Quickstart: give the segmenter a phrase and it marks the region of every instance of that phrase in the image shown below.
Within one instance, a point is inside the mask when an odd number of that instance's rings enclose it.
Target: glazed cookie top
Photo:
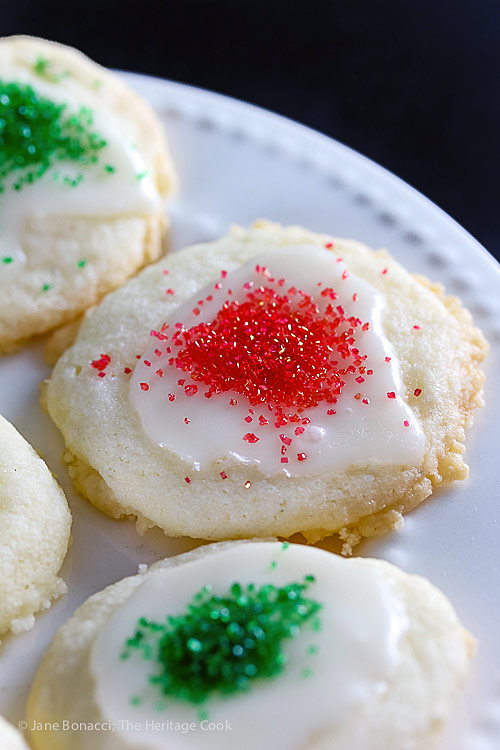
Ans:
[[[229,456],[246,465],[255,464],[265,474],[308,475],[370,464],[411,465],[422,461],[425,439],[418,417],[407,404],[397,358],[381,327],[385,299],[371,284],[348,271],[343,260],[326,248],[297,245],[277,248],[260,255],[230,274],[222,268],[220,278],[177,308],[159,330],[151,332],[150,343],[131,376],[130,399],[140,415],[144,429],[155,442],[173,452],[196,470],[208,469],[211,463]]]
[[[256,543],[249,546],[239,545],[172,569],[153,571],[96,637],[89,664],[96,680],[96,699],[104,715],[114,722],[125,715],[145,728],[134,740],[143,747],[158,750],[165,747],[165,737],[145,729],[154,717],[180,722],[230,723],[234,731],[206,733],[203,747],[232,748],[236,740],[251,734],[253,747],[266,745],[272,732],[277,750],[301,747],[316,730],[340,722],[347,709],[369,700],[388,683],[397,660],[399,639],[407,626],[405,614],[380,574],[345,565],[330,553],[289,544]],[[199,741],[194,734],[188,740],[176,741],[174,747],[196,747]]]

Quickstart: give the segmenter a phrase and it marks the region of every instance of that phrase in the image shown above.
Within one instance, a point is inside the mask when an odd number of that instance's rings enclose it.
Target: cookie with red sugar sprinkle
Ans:
[[[259,222],[248,230],[237,228],[220,241],[189,247],[141,273],[133,282],[110,296],[82,326],[75,345],[59,360],[47,388],[48,411],[63,433],[72,460],[71,472],[80,491],[114,517],[136,515],[140,528],[156,524],[169,534],[218,539],[260,535],[288,536],[301,531],[311,542],[334,532],[341,533],[346,554],[362,538],[400,526],[403,513],[414,508],[438,486],[467,476],[462,444],[464,429],[482,401],[483,376],[480,365],[488,346],[461,303],[422,278],[412,276],[385,252],[375,252],[358,242],[314,234],[303,229]],[[154,398],[155,388],[164,388],[166,408],[178,409],[186,445],[199,428],[198,403],[204,403],[222,417],[229,413],[242,418],[232,448],[246,457],[266,445],[265,434],[275,435],[277,474],[268,474],[230,454],[200,469],[189,456],[159,445],[146,432],[128,395],[135,376],[123,374],[123,367],[141,368],[146,349],[152,346],[148,361],[157,360],[164,374],[161,379],[150,366],[141,381],[150,386],[140,397]],[[409,440],[417,423],[423,434],[423,452],[402,464],[381,464],[364,458],[363,439],[352,443],[350,464],[341,469],[311,473],[317,451],[313,439],[315,424],[309,412],[321,408],[325,423],[336,425],[344,410],[350,393],[349,407],[368,417],[373,409],[392,409],[404,405],[408,413],[397,420],[398,439]],[[232,277],[236,269],[272,249],[317,247],[339,259],[340,281],[334,285],[321,277],[316,299],[308,300],[293,272],[276,274],[268,262],[260,284],[246,277],[243,303]],[[381,321],[391,349],[376,362],[364,361],[363,336],[375,335],[363,312],[363,293],[331,299],[331,294],[342,294],[338,284],[350,285],[358,278],[371,285],[382,298]],[[339,325],[352,329],[339,344],[351,349],[345,360],[324,324],[316,328],[317,360],[307,338],[316,321],[312,306],[317,298],[328,316],[345,318]],[[289,371],[275,367],[281,344],[274,354],[264,338],[265,325],[281,341],[280,325],[290,333],[290,346],[303,335]],[[113,364],[113,378],[103,378],[96,387],[95,370],[87,365],[106,351]],[[269,369],[251,358],[251,348],[243,350],[242,326],[271,360]],[[398,367],[402,386],[390,386],[373,395],[379,376]],[[174,314],[184,304],[201,311],[187,327]],[[209,444],[224,431],[217,415],[204,433]],[[325,369],[312,389],[323,345],[332,355],[324,360]],[[176,295],[165,295],[165,269]],[[238,358],[232,362],[224,345],[231,341]],[[224,297],[225,311],[219,298],[228,283],[233,293]],[[177,370],[172,387],[166,370]],[[381,427],[379,442],[391,440]],[[165,341],[150,335],[150,330],[161,332]],[[300,386],[294,391],[290,383],[292,376]],[[213,368],[220,355],[221,368]],[[266,318],[265,309],[276,312]],[[223,362],[229,363],[223,378]]]

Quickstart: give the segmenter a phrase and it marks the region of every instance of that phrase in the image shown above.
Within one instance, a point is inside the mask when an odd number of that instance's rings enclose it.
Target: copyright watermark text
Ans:
[[[176,722],[171,720],[161,721],[156,720],[138,721],[132,721],[128,719],[113,721],[85,722],[77,722],[64,719],[59,722],[39,722],[35,721],[30,724],[24,720],[18,723],[19,730],[42,731],[56,731],[83,732],[87,731],[98,732],[178,732],[184,734],[197,731],[232,731],[232,724],[229,720],[215,722],[207,719],[197,722]]]

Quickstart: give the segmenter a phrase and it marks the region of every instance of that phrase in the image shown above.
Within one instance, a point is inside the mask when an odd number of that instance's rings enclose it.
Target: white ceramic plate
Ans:
[[[166,126],[180,178],[180,192],[168,210],[173,219],[172,248],[221,236],[232,222],[246,225],[259,216],[360,240],[374,247],[385,246],[409,269],[444,283],[448,292],[458,294],[471,311],[492,345],[487,363],[486,408],[479,413],[467,439],[467,459],[470,466],[470,479],[438,493],[408,516],[404,530],[360,546],[357,553],[384,558],[408,571],[426,575],[450,597],[463,621],[480,642],[468,686],[443,737],[443,750],[496,750],[500,745],[500,537],[498,500],[500,484],[500,461],[498,457],[500,378],[500,267],[471,236],[428,200],[388,172],[339,143],[288,120],[240,102],[170,82],[127,74],[125,79],[153,104]],[[54,632],[90,594],[136,571],[138,565],[191,548],[193,541],[167,539],[156,529],[139,538],[132,523],[112,521],[74,494],[60,458],[64,449],[60,435],[38,404],[38,384],[48,374],[40,343],[20,353],[0,359],[0,410],[42,454],[66,491],[73,513],[73,543],[62,572],[70,591],[46,613],[38,616],[33,631],[16,637],[6,637],[0,649],[0,711],[15,723],[23,717],[24,703],[34,671]]]

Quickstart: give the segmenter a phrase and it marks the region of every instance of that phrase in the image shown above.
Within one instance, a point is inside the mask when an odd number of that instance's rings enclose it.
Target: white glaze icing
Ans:
[[[398,363],[382,326],[383,298],[371,284],[352,274],[329,250],[309,246],[291,246],[273,250],[263,254],[217,281],[221,288],[216,290],[213,283],[176,309],[168,321],[170,334],[178,321],[187,329],[201,322],[211,322],[226,299],[245,300],[247,282],[262,283],[262,276],[255,272],[256,265],[266,266],[275,278],[285,277],[288,285],[294,285],[312,296],[322,311],[330,301],[319,293],[326,287],[332,287],[339,296],[334,304],[344,306],[346,317],[355,316],[369,323],[369,330],[356,332],[356,345],[367,357],[365,366],[373,371],[360,386],[353,377],[347,381],[332,416],[327,414],[332,405],[324,402],[303,412],[302,416],[312,420],[302,435],[295,435],[296,424],[290,423],[278,430],[272,418],[266,427],[259,424],[258,415],[270,416],[266,405],[252,407],[255,412],[252,422],[245,422],[251,405],[246,398],[232,391],[204,398],[202,386],[195,396],[188,397],[177,381],[191,376],[168,362],[173,355],[165,350],[165,343],[153,337],[130,380],[130,399],[140,416],[143,428],[153,441],[175,453],[193,469],[206,469],[214,460],[222,463],[229,456],[246,464],[256,464],[264,474],[310,475],[347,469],[351,465],[366,466],[376,464],[417,465],[423,455],[425,438],[417,416],[406,403]],[[281,434],[293,441],[287,450],[288,464],[281,463]],[[242,439],[247,432],[255,434],[260,440],[252,444]],[[369,405],[353,398],[358,391],[370,401]],[[213,294],[213,300],[198,306],[197,301]],[[306,453],[307,459],[299,462],[297,453]],[[141,390],[141,383],[149,384],[149,391]],[[393,400],[386,397],[389,391],[397,395]],[[158,367],[162,369],[163,377],[154,374]],[[167,394],[175,394],[175,401],[170,401]],[[238,402],[236,406],[229,405],[232,398]],[[156,357],[155,349],[164,352]]]
[[[398,662],[400,638],[408,623],[402,606],[392,593],[387,579],[357,560],[345,560],[322,550],[296,545],[284,549],[280,543],[269,542],[238,545],[168,569],[152,571],[97,635],[90,655],[90,669],[95,681],[95,701],[104,720],[114,723],[113,748],[137,747],[143,750],[176,750],[205,748],[253,750],[272,746],[275,750],[293,750],[305,747],[312,736],[329,730],[345,719],[346,712],[384,692]],[[226,594],[233,582],[282,585],[302,580],[311,573],[316,578],[307,590],[307,596],[321,603],[319,632],[306,625],[294,639],[285,640],[282,647],[289,661],[283,672],[274,678],[256,680],[249,691],[224,697],[212,696],[205,705],[209,722],[231,725],[231,729],[213,730],[203,729],[199,715],[199,706],[166,697],[161,711],[157,706],[159,693],[147,683],[154,666],[138,654],[126,660],[120,659],[125,641],[134,634],[139,616],[162,622],[166,616],[183,612],[195,593],[209,582],[215,593]],[[195,727],[185,732],[174,728],[176,723],[192,723]],[[131,696],[140,696],[142,701],[139,706],[131,706]],[[318,649],[312,654],[307,651],[312,645]],[[152,721],[160,723],[153,730]],[[304,677],[305,668],[312,673]]]
[[[94,165],[84,165],[68,160],[58,161],[40,178],[18,191],[11,188],[23,172],[13,173],[4,179],[4,191],[0,196],[0,257],[11,257],[13,262],[1,265],[2,277],[9,278],[31,265],[23,250],[23,235],[27,220],[31,217],[55,216],[110,217],[148,214],[161,209],[161,199],[145,164],[119,118],[111,111],[106,111],[105,104],[71,76],[58,83],[45,80],[34,75],[32,71],[14,66],[2,56],[4,52],[0,49],[1,81],[32,86],[37,94],[59,104],[66,104],[65,114],[72,115],[84,107],[92,109],[93,121],[90,130],[99,134],[108,144],[98,152],[99,162]],[[73,187],[56,178],[58,174],[73,179],[84,176],[79,185]],[[115,170],[112,174],[104,169],[105,164],[112,166]]]

